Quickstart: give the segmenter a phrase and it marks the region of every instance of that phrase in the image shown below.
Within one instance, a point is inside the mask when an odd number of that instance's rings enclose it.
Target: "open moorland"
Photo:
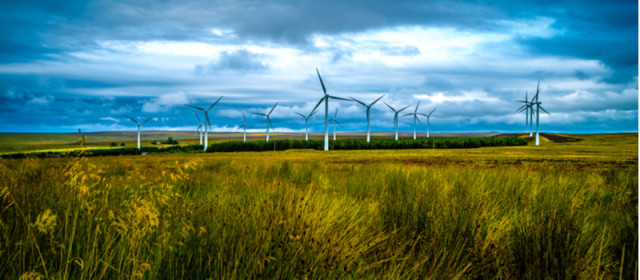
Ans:
[[[96,132],[94,133],[83,133],[87,144],[82,147],[78,145],[81,134],[75,133],[0,133],[0,154],[25,152],[72,151],[81,148],[87,150],[111,148],[112,143],[116,143],[120,147],[137,147],[137,132]],[[143,131],[141,135],[141,147],[167,147],[167,145],[153,145],[153,141],[165,141],[170,137],[178,141],[180,145],[192,145],[199,144],[198,136],[192,132],[178,131]],[[243,137],[242,132],[231,133],[227,132],[223,133],[209,133],[209,143],[228,141],[241,141]],[[497,135],[500,133],[431,133],[436,137],[488,137]],[[274,140],[283,139],[291,139],[304,140],[304,133],[277,133],[271,132],[270,138]],[[367,134],[361,133],[337,133],[337,139],[363,138]],[[372,132],[372,138],[377,139],[393,138],[393,132]],[[265,140],[265,133],[247,133],[247,140]],[[313,140],[323,140],[324,133],[310,133],[309,138]],[[401,137],[411,138],[413,133],[400,133]],[[419,134],[424,138],[424,133]]]
[[[45,279],[210,279],[325,279],[350,278],[399,279],[638,279],[638,134],[561,135],[544,134],[539,145],[464,149],[352,150],[331,151],[295,150],[272,152],[202,153],[91,157],[0,159],[0,279],[41,276]],[[34,151],[53,147],[57,143],[42,143],[47,147],[24,147],[13,151]]]

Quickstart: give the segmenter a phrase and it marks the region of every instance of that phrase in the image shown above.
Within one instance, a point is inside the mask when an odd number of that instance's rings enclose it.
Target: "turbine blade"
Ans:
[[[307,119],[312,117],[316,112],[317,114],[317,111],[314,107],[314,111],[313,109],[312,111],[307,118]]]
[[[326,97],[323,97],[323,99],[322,97],[314,108],[313,111],[315,111],[320,105],[324,100],[325,102]]]
[[[307,117],[295,111],[293,112],[295,113],[303,118],[307,119],[305,118]]]
[[[338,119],[337,118],[337,115],[339,107],[338,109],[337,107],[335,111],[334,118]]]
[[[148,119],[141,123],[139,124],[143,124],[153,119],[155,119],[155,117],[152,117]]]
[[[197,119],[202,126],[202,122],[199,118],[195,112],[194,115]]]
[[[267,120],[268,124],[272,129],[273,131],[274,129],[274,128],[272,124],[272,123],[268,117]]]
[[[431,116],[437,109],[437,107],[435,108],[430,112],[428,116]]]
[[[194,106],[186,104],[184,105],[201,111],[206,111],[204,109]]]
[[[327,95],[325,86],[322,79],[320,74],[317,68],[316,67],[316,71],[320,82],[325,96],[326,95]]]
[[[367,107],[367,105],[363,102],[352,97],[350,97],[351,100],[356,102],[360,104],[365,107]]]
[[[261,116],[265,116],[265,117],[268,115],[261,113],[252,113],[252,114]]]
[[[211,124],[210,119],[206,111],[205,112],[205,120],[206,124],[204,125],[208,125],[210,131],[211,129]]]
[[[340,97],[334,96],[327,96],[330,98],[339,100],[348,101],[352,101],[352,100]]]
[[[399,110],[398,113],[410,107],[410,105],[407,106]]]
[[[382,102],[393,111],[396,112],[396,110],[388,104],[386,102]]]
[[[414,113],[417,113],[418,108],[420,104],[420,100],[416,106]]]
[[[125,116],[137,124],[138,124],[138,121],[127,115],[125,115]]]
[[[422,124],[421,120],[416,116],[415,115],[416,120],[421,124]]]
[[[222,98],[224,96],[222,96],[212,104],[207,110],[208,111],[212,109]]]
[[[269,116],[271,114],[278,104],[280,102],[276,102],[276,103],[272,108],[268,114]]]
[[[541,110],[549,115],[551,114],[542,107],[543,106],[539,106],[540,110]]]
[[[341,122],[339,122],[336,120],[335,119],[335,123],[342,127],[343,126],[339,123]]]
[[[387,96],[385,95],[387,94],[383,95],[370,104],[369,107],[370,107],[372,106],[384,97]]]

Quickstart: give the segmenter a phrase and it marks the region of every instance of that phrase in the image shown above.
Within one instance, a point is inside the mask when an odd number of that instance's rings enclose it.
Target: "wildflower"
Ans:
[[[44,278],[41,273],[31,271],[23,274],[19,277],[19,280],[40,280]]]
[[[41,214],[37,217],[36,222],[32,225],[34,226],[41,232],[46,234],[47,233],[55,227],[57,223],[57,216],[51,214],[51,210],[47,209]]]

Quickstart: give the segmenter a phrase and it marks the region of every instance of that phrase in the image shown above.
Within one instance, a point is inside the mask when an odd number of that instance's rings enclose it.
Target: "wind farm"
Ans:
[[[638,199],[638,3],[633,1],[494,1],[276,1],[63,1],[54,3],[26,0],[2,3],[0,77],[0,279],[40,280],[61,279],[509,279],[638,279],[639,240]]]

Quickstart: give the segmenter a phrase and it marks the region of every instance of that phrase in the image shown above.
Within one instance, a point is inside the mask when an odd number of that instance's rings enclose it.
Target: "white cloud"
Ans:
[[[119,122],[121,121],[117,119],[112,117],[101,117],[100,120],[107,121]]]
[[[178,92],[163,94],[156,98],[145,102],[142,108],[142,111],[152,113],[164,111],[168,111],[172,107],[190,103],[189,100],[185,93],[181,91]]]

